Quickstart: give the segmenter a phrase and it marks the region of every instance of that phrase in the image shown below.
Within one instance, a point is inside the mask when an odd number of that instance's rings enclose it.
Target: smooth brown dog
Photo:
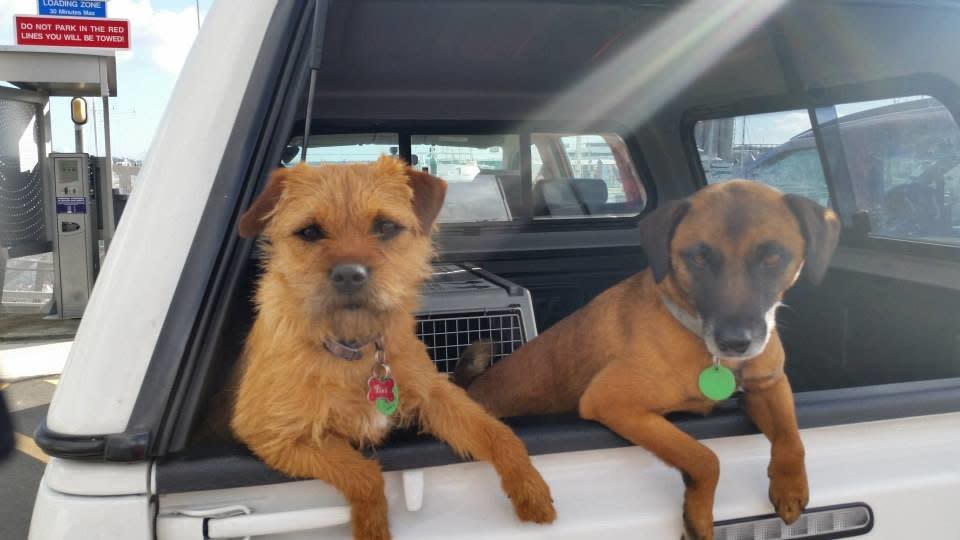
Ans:
[[[442,180],[408,168],[399,159],[383,158],[372,164],[305,166],[277,170],[240,222],[240,234],[248,238],[264,233],[266,261],[256,294],[257,317],[246,343],[231,425],[234,432],[265,464],[292,477],[321,479],[337,488],[351,505],[353,536],[359,539],[389,539],[384,481],[378,462],[364,457],[359,448],[380,443],[392,427],[415,424],[446,442],[459,453],[492,462],[520,520],[547,523],[556,519],[549,488],[532,465],[523,443],[506,426],[491,416],[436,369],[414,332],[414,315],[420,283],[430,276],[431,231],[444,199],[446,185]],[[387,364],[399,391],[399,408],[391,415],[382,414],[368,397],[368,378],[385,373]]]
[[[711,540],[713,498],[719,475],[719,461],[713,452],[663,417],[678,410],[707,414],[715,404],[698,390],[698,376],[717,359],[735,373],[738,386],[744,390],[746,412],[772,443],[769,496],[779,516],[788,523],[795,521],[809,501],[803,447],[799,436],[791,389],[784,371],[784,352],[775,327],[775,312],[786,290],[794,284],[801,270],[816,284],[822,279],[838,240],[840,225],[834,213],[805,198],[781,193],[762,184],[739,180],[708,186],[685,200],[668,202],[640,223],[641,241],[650,267],[611,288],[475,379],[468,389],[469,395],[499,417],[578,410],[582,417],[598,421],[681,471],[685,484],[684,521],[687,538]],[[472,347],[458,366],[458,383],[465,385],[488,365],[484,347]]]

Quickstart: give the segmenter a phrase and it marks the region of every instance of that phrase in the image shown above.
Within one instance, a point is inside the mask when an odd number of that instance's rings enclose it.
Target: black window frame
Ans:
[[[933,97],[942,103],[960,129],[960,87],[940,75],[926,73],[916,75],[845,85],[788,92],[774,96],[757,97],[693,107],[683,112],[680,122],[681,143],[685,151],[690,172],[698,189],[709,185],[698,153],[694,133],[695,125],[700,121],[806,109],[810,117],[812,129],[831,200],[843,223],[840,245],[846,247],[868,249],[909,256],[960,261],[960,245],[906,238],[870,235],[849,211],[856,208],[838,208],[838,188],[847,191],[851,189],[845,162],[846,157],[842,145],[824,145],[815,109],[843,104],[918,95]],[[845,164],[838,170],[830,166],[830,162]]]

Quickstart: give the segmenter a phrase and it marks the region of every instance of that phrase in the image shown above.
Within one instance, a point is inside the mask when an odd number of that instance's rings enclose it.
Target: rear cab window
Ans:
[[[448,184],[445,202],[438,219],[438,223],[511,222],[518,211],[520,200],[520,161],[519,136],[512,134],[501,135],[459,134],[433,135],[415,135],[410,136],[411,147],[410,163],[415,167],[446,180]]]
[[[602,216],[611,217],[636,215],[644,208],[646,196],[633,163],[621,138],[611,134],[533,133],[531,139],[534,217],[540,219],[552,218]]]
[[[385,155],[398,155],[398,135],[394,133],[344,133],[342,134],[331,134],[311,135],[307,146],[306,159],[307,164],[362,162],[372,162]],[[296,137],[288,143],[281,158],[283,166],[293,166],[301,161],[302,137]]]
[[[306,154],[309,164],[360,162],[372,162],[384,155],[397,156],[408,160],[412,167],[442,178],[448,182],[447,195],[438,220],[440,226],[473,224],[593,218],[605,220],[637,218],[647,203],[646,189],[626,143],[620,135],[610,132],[602,133],[534,132],[523,135],[531,141],[528,147],[521,147],[519,133],[459,133],[425,134],[405,131],[371,133],[339,133],[311,135]],[[301,161],[302,137],[294,137],[287,143],[281,165],[290,167]],[[409,156],[400,152],[402,142],[409,141]],[[524,175],[523,163],[530,159],[531,171]]]

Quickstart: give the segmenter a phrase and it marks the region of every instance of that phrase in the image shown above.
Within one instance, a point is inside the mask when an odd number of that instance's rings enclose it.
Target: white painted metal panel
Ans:
[[[70,435],[117,433],[125,429],[204,208],[231,131],[276,0],[247,0],[242,7],[236,2],[221,2],[214,4],[181,73],[140,175],[138,185],[124,211],[137,217],[126,221],[113,239],[65,367],[63,379],[50,408],[46,423],[52,431]]]
[[[602,536],[604,540],[647,538],[680,538],[682,486],[680,476],[642,449],[634,447],[534,457],[534,461],[553,491],[559,518],[552,526],[525,525],[517,520],[493,470],[487,463],[471,463],[424,469],[422,508],[411,512],[404,501],[403,472],[387,473],[386,489],[394,539],[483,539],[498,538],[581,539]],[[874,509],[876,525],[869,538],[896,540],[907,538],[955,538],[957,529],[952,516],[954,495],[960,488],[960,470],[955,461],[960,452],[960,413],[803,430],[811,490],[810,508],[863,501]],[[773,513],[767,497],[769,445],[761,435],[705,440],[721,459],[721,478],[716,500],[716,521]],[[257,515],[344,505],[344,501],[331,487],[319,482],[309,481],[161,496],[160,513],[198,507],[236,504],[248,507]],[[259,538],[294,539],[349,539],[349,525]]]
[[[107,497],[88,497],[67,495],[51,490],[44,479],[40,486],[35,503],[29,536],[29,540],[101,540],[105,539],[146,540],[153,538],[152,530],[153,526],[150,498],[146,495]]]
[[[150,464],[146,462],[121,463],[90,462],[52,458],[45,469],[45,483],[49,489],[64,494],[88,496],[140,495],[149,493],[149,476]]]

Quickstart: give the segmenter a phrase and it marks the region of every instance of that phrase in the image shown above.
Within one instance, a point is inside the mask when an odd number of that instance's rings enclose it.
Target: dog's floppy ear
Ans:
[[[272,173],[264,190],[260,193],[240,219],[238,229],[240,237],[247,238],[255,237],[263,231],[266,225],[266,218],[272,211],[279,200],[283,190],[283,184],[291,169],[279,168]]]
[[[446,181],[424,172],[417,171],[412,168],[408,167],[406,171],[409,184],[413,191],[413,208],[420,222],[420,231],[424,234],[429,234],[444,202],[447,186]]]
[[[639,225],[640,241],[647,258],[655,280],[659,284],[666,276],[671,268],[670,255],[670,243],[677,227],[690,208],[690,203],[685,200],[675,200],[666,202],[642,220]]]
[[[800,228],[805,240],[804,267],[803,271],[813,284],[818,284],[822,281],[839,240],[841,225],[836,215],[832,210],[828,209],[805,197],[787,193],[784,197],[786,203],[798,221]]]

